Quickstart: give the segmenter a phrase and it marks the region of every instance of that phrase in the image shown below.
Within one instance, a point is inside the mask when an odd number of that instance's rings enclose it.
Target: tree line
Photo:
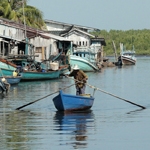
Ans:
[[[150,55],[150,41],[149,43],[150,35],[150,29],[145,29],[141,30],[129,30],[125,31],[121,30],[112,30],[108,31],[104,30],[97,31],[90,33],[98,37],[102,37],[105,38],[106,44],[105,48],[104,46],[104,51],[107,56],[109,55],[113,55],[114,53],[112,42],[113,40],[115,44],[118,56],[120,53],[120,43],[123,43],[126,48],[126,49],[130,50],[134,46],[136,53],[136,55]],[[38,29],[47,30],[46,27],[43,17],[43,13],[38,9],[32,6],[30,6],[27,4],[28,0],[0,0],[0,17],[4,18],[24,24],[24,23],[27,25]]]
[[[98,37],[102,37],[105,38],[106,44],[105,48],[104,46],[104,51],[106,55],[106,56],[115,54],[114,53],[114,51],[112,41],[114,41],[116,48],[118,56],[120,53],[120,43],[123,43],[127,50],[132,50],[133,47],[133,45],[136,53],[136,55],[150,55],[150,29],[143,29],[141,30],[125,30],[127,31],[119,30],[111,30],[109,31],[103,30],[92,32],[92,34]]]

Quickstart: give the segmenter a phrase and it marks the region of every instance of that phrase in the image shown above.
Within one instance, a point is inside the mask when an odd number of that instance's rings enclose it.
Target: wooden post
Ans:
[[[116,51],[116,47],[114,41],[112,41],[114,50],[115,57],[116,63],[118,60],[118,59]]]
[[[45,54],[44,47],[42,47],[42,60],[46,59],[44,58]]]
[[[2,54],[1,44],[1,40],[0,43],[0,57]]]
[[[101,47],[101,63],[103,63],[104,54],[103,51],[103,44]]]
[[[8,43],[8,57],[10,53],[11,52],[10,47],[10,43]]]
[[[3,57],[5,53],[5,51],[4,40],[3,42]]]

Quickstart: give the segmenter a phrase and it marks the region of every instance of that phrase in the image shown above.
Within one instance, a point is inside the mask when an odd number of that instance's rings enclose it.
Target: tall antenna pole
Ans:
[[[25,18],[24,5],[24,0],[22,0],[23,10],[24,23],[25,36],[25,42],[26,40],[26,23]]]

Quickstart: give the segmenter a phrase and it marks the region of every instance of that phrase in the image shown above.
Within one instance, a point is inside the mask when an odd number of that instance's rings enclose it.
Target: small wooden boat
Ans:
[[[36,80],[41,80],[54,79],[59,78],[60,74],[60,70],[56,70],[54,71],[42,72],[32,71],[28,71],[22,72],[20,73],[22,77],[21,80],[31,80],[29,81]]]
[[[84,111],[90,109],[92,106],[94,101],[94,97],[93,97],[88,94],[82,95],[84,96],[72,95],[68,94],[64,94],[62,90],[60,90],[59,94],[55,97],[53,98],[53,102],[55,106],[55,108],[59,111]]]
[[[29,60],[23,56],[23,58],[19,59],[15,59],[14,58],[13,63],[17,65],[17,69],[19,73],[21,76],[21,81],[24,80],[24,81],[41,80],[55,79],[60,77],[60,75],[61,69],[57,68],[57,64],[55,62],[53,65],[53,69],[49,68],[48,68],[46,64],[34,61],[33,59]]]
[[[22,77],[20,76],[15,77],[11,76],[4,76],[4,77],[7,81],[9,84],[13,85],[14,84],[18,84],[20,81]],[[3,77],[0,77],[1,80]]]

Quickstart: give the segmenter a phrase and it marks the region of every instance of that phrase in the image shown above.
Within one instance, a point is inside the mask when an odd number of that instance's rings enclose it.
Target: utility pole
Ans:
[[[25,36],[25,42],[26,40],[26,22],[25,18],[24,5],[24,0],[22,0],[23,13],[24,20],[24,24]]]

